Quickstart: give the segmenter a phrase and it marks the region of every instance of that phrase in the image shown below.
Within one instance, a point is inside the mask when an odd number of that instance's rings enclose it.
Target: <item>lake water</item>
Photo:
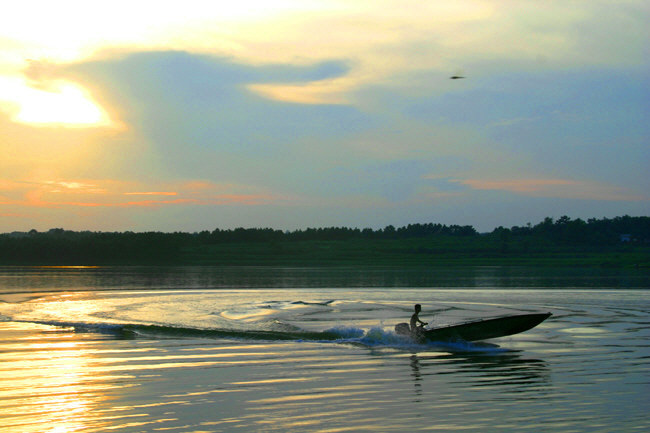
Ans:
[[[0,267],[0,432],[394,432],[413,431],[650,432],[650,272],[646,270],[572,270],[485,267],[423,270],[403,269],[155,267]],[[534,329],[517,335],[479,343],[442,343],[414,344],[393,334],[394,324],[408,320],[415,302],[423,304],[421,318],[434,326],[521,312],[550,312],[554,315]]]

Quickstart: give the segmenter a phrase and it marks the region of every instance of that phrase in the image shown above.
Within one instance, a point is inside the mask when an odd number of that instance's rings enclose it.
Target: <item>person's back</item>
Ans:
[[[411,331],[413,331],[415,330],[417,326],[417,322],[419,321],[418,313],[413,313],[410,320],[410,327]]]

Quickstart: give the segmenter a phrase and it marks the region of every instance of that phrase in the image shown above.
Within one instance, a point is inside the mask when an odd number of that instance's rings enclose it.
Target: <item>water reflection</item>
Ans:
[[[5,402],[0,408],[0,417],[5,428],[26,432],[42,432],[46,425],[49,432],[63,432],[82,431],[90,427],[100,428],[105,425],[97,419],[96,409],[106,400],[105,390],[111,386],[104,379],[98,379],[91,375],[94,355],[85,343],[77,341],[74,333],[63,331],[50,332],[51,328],[28,324],[11,323],[3,325],[3,335],[11,334],[14,345],[7,345],[8,341],[2,341],[3,355],[0,365],[0,397]],[[35,328],[39,328],[40,333],[34,334]]]
[[[549,368],[544,360],[524,358],[521,351],[507,351],[489,352],[465,351],[437,352],[429,355],[413,354],[409,357],[409,362],[416,400],[420,401],[425,386],[429,385],[440,388],[442,382],[461,390],[482,389],[501,394],[521,394],[516,398],[539,398],[541,390],[548,388],[551,384]]]
[[[650,274],[640,270],[553,268],[497,267],[419,268],[307,268],[269,267],[162,266],[64,267],[38,267],[0,266],[0,293],[31,292],[45,289],[49,291],[58,289],[71,290],[75,287],[92,288],[96,290],[115,289],[167,289],[264,288],[321,288],[420,287],[479,288],[491,287],[510,288],[564,288],[568,287],[585,288],[650,288]]]
[[[414,354],[410,358],[410,364],[412,371],[412,376],[414,384],[414,390],[416,397],[415,402],[419,402],[422,394],[422,386],[421,382],[422,380],[420,370],[420,365],[418,356]]]

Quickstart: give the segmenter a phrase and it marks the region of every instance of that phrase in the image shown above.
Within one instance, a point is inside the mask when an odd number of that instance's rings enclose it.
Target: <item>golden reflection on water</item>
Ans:
[[[112,386],[108,383],[102,383],[106,378],[98,381],[92,376],[93,355],[84,342],[75,341],[74,333],[58,331],[54,334],[48,333],[48,327],[30,324],[12,323],[3,323],[3,336],[14,344],[2,345],[3,354],[0,366],[0,417],[3,421],[4,428],[11,431],[61,433],[82,431],[90,427],[99,428],[107,424],[97,419],[95,409],[106,400],[105,390]],[[44,333],[42,339],[34,339],[35,328]],[[51,340],[55,334],[55,341]]]
[[[2,422],[1,431],[28,433],[35,432],[60,433],[87,431],[101,431],[110,428],[116,418],[130,417],[135,415],[126,414],[116,417],[109,404],[117,391],[133,386],[133,376],[128,374],[107,374],[98,367],[98,356],[102,356],[105,350],[97,349],[98,341],[86,341],[72,330],[41,325],[13,322],[3,322],[2,327],[0,370],[0,418]]]
[[[206,346],[198,350],[189,350],[182,343],[172,352],[163,347],[151,346],[150,341],[121,341],[113,336],[104,336],[93,333],[89,334],[70,328],[19,322],[0,322],[0,406],[1,432],[22,433],[44,432],[53,433],[115,431],[152,431],[179,420],[174,416],[178,408],[225,398],[231,400],[234,395],[246,392],[250,387],[245,380],[240,384],[203,388],[165,388],[161,394],[142,394],[141,388],[144,380],[151,384],[168,375],[165,371],[181,369],[190,375],[214,368],[253,366],[258,369],[268,365],[290,365],[304,360],[314,363],[319,357],[297,352],[291,357],[281,357],[282,353],[274,350],[261,350],[263,345]],[[273,386],[283,381],[281,378],[257,380],[260,385]],[[290,384],[297,378],[283,380]],[[332,391],[323,398],[333,398]]]

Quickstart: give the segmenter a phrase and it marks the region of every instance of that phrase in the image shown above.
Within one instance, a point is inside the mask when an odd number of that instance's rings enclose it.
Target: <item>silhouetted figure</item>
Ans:
[[[424,326],[428,324],[419,319],[419,314],[421,311],[421,305],[417,303],[414,307],[415,311],[410,320],[410,325],[407,323],[400,323],[395,326],[395,332],[399,335],[405,336],[409,337],[417,342],[423,342],[425,338]]]
[[[419,319],[419,314],[421,311],[421,305],[417,303],[414,307],[414,313],[411,317],[410,322],[410,330],[412,334],[416,335],[422,332],[425,325],[427,325],[427,322],[424,322]],[[420,324],[418,327],[418,323]]]

